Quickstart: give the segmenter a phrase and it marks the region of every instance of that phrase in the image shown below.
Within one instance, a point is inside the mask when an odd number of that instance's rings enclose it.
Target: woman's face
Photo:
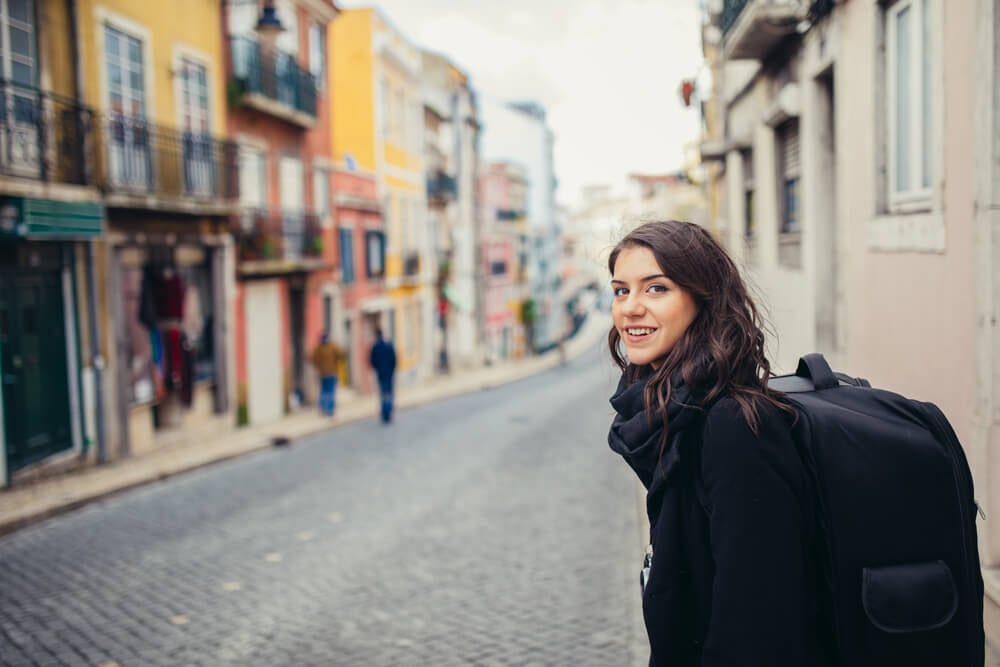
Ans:
[[[691,295],[664,275],[651,250],[643,246],[624,247],[617,257],[611,282],[614,295],[612,310],[614,324],[624,343],[629,362],[638,365],[652,364],[655,369],[678,341],[696,317],[698,309]]]

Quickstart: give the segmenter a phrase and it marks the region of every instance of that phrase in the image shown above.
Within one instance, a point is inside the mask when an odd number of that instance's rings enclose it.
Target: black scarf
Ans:
[[[694,495],[692,481],[700,466],[700,437],[695,437],[703,421],[700,395],[692,391],[676,376],[667,410],[668,443],[661,456],[664,426],[663,418],[658,410],[647,411],[642,399],[649,377],[629,384],[625,373],[611,402],[616,412],[608,437],[610,448],[621,455],[647,488],[646,508],[650,524],[650,540],[654,550],[648,583],[643,595],[643,611],[653,655],[649,664],[686,666],[700,664],[700,650],[696,642],[704,637],[708,611],[700,601],[710,599],[711,590],[703,583],[712,579],[692,575],[704,571],[705,563],[697,544],[708,544],[707,521]]]
[[[653,487],[665,482],[679,466],[681,453],[679,433],[696,421],[701,413],[691,392],[679,378],[674,379],[671,398],[667,407],[669,440],[666,450],[661,453],[661,447],[664,423],[662,414],[656,409],[647,412],[643,397],[650,375],[628,385],[627,373],[623,373],[615,394],[609,401],[617,413],[607,436],[611,449],[621,455],[638,476],[649,493],[653,493]]]

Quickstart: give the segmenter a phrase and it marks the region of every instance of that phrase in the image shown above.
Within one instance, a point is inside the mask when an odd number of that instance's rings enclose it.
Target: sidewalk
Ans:
[[[266,425],[238,429],[209,440],[187,441],[101,466],[95,466],[0,492],[0,535],[121,491],[213,463],[271,446],[275,438],[286,438],[291,441],[346,424],[375,417],[378,411],[377,396],[365,395],[339,399],[335,418],[323,417],[310,408]],[[436,376],[419,385],[396,389],[396,408],[407,408],[500,385],[533,375],[559,365],[559,352],[552,350],[543,355],[444,376]],[[610,325],[610,317],[593,311],[575,337],[565,344],[567,359],[573,359],[605,338]]]

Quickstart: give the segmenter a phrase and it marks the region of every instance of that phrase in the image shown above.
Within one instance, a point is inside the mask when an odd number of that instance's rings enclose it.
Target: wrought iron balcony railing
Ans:
[[[94,114],[92,110],[76,100],[0,79],[0,175],[20,177],[48,182],[78,185],[93,185],[95,160]]]
[[[230,39],[232,62],[232,93],[236,98],[249,94],[257,94],[281,104],[294,111],[303,113],[315,119],[317,102],[317,84],[313,75],[298,65],[293,55],[279,50],[269,50],[250,37],[232,35]]]
[[[201,201],[234,200],[238,198],[237,146],[234,142],[215,139],[210,135],[156,126],[143,117],[111,112],[100,117],[100,124],[103,167],[102,178],[104,189],[111,195],[139,195],[183,199],[189,205]]]
[[[289,263],[300,263],[306,260],[314,260],[322,257],[324,248],[323,236],[319,216],[311,213],[249,209],[237,216],[234,226],[239,252],[239,258],[241,262],[255,261]]]

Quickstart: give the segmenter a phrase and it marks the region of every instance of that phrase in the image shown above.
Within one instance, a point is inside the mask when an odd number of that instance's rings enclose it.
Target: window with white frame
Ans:
[[[311,23],[309,30],[309,68],[310,72],[315,78],[315,82],[318,90],[323,90],[325,86],[326,58],[326,31],[325,26],[315,23]]]
[[[2,78],[19,86],[35,86],[37,76],[35,54],[36,46],[34,42],[34,2],[30,0],[0,0],[0,65],[2,65]]]
[[[34,3],[29,0],[0,0],[0,77],[4,82],[0,104],[0,117],[3,130],[0,134],[0,163],[16,172],[23,170],[25,175],[36,176],[41,163],[38,138],[40,121],[36,109],[37,64],[35,59],[34,16]]]
[[[149,130],[146,120],[145,58],[143,38],[128,33],[109,23],[104,25],[104,45],[107,88],[107,106],[109,110],[109,136],[108,145],[111,181],[117,186],[143,191],[149,189],[152,184],[152,171]]]
[[[391,139],[390,134],[391,123],[390,112],[389,87],[386,78],[382,75],[379,82],[379,103],[381,114],[381,121],[382,137],[384,141]]]
[[[367,278],[380,278],[384,277],[385,244],[385,233],[375,230],[367,230],[365,234],[366,240],[366,256]]]
[[[888,102],[886,162],[889,206],[892,210],[929,207],[934,167],[934,154],[932,136],[935,118],[932,102],[932,70],[935,57],[931,28],[931,0],[899,0],[885,10],[885,49]]]
[[[180,126],[183,132],[183,162],[182,167],[186,194],[198,196],[210,196],[215,190],[213,163],[214,159],[210,128],[211,121],[209,103],[207,66],[183,56],[180,60],[178,77],[180,112]]]
[[[241,146],[239,154],[240,204],[245,209],[263,210],[266,206],[267,181],[266,176],[266,160],[264,151],[258,148],[249,146]]]

